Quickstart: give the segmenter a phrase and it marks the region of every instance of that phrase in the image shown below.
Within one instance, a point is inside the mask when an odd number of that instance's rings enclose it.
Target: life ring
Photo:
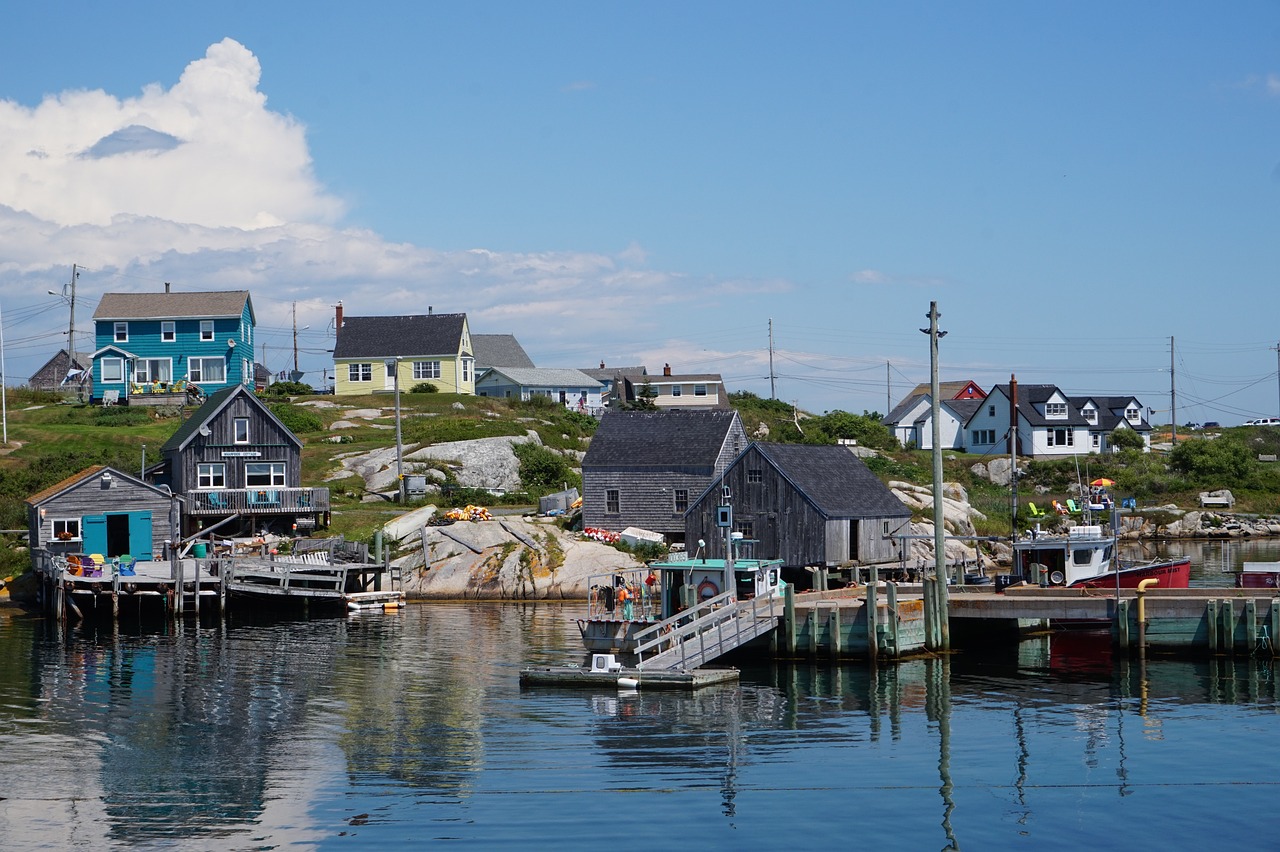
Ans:
[[[1052,570],[1049,575],[1049,580],[1051,584],[1060,585],[1064,583],[1065,577],[1062,571],[1058,570]]]
[[[697,587],[698,597],[700,601],[705,601],[718,596],[720,592],[717,585],[709,578],[705,578]]]

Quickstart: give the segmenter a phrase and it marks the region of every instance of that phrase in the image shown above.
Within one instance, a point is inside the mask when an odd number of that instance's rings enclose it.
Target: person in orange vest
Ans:
[[[623,619],[628,621],[632,620],[633,614],[631,594],[627,586],[623,585],[617,590],[617,599],[622,605]]]

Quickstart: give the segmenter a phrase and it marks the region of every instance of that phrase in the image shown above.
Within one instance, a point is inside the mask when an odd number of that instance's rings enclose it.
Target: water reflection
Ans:
[[[519,689],[519,668],[578,657],[573,606],[472,604],[412,607],[401,615],[147,631],[74,630],[65,635],[40,620],[0,615],[0,830],[8,845],[173,844],[196,848],[357,843],[402,848],[439,837],[483,845],[551,837],[567,846],[597,845],[603,795],[646,817],[626,824],[632,840],[771,846],[794,842],[801,827],[807,844],[848,841],[849,815],[857,810],[859,838],[903,848],[985,848],[1032,838],[1049,845],[1082,826],[1137,817],[1124,803],[1149,790],[1167,799],[1188,776],[1222,783],[1223,800],[1249,800],[1273,769],[1254,739],[1280,708],[1271,661],[1249,658],[1188,661],[1112,659],[1107,635],[1046,636],[1014,646],[890,666],[760,663],[743,666],[743,684],[686,693]],[[1213,799],[1213,784],[1196,787],[1195,797]]]

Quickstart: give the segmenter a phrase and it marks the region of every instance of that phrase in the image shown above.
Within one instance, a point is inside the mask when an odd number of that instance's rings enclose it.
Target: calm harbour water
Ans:
[[[520,690],[517,675],[523,666],[578,659],[577,604],[417,604],[398,614],[324,620],[155,628],[56,629],[45,620],[7,608],[0,618],[0,848],[399,849],[435,842],[594,849],[639,843],[664,848],[879,846],[898,849],[1002,849],[1276,847],[1280,818],[1280,696],[1270,659],[1111,661],[1106,639],[1048,637],[1005,648],[887,666],[744,663],[742,684],[694,693]]]

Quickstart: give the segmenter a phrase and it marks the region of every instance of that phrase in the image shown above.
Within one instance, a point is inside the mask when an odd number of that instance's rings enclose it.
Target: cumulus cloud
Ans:
[[[74,91],[48,96],[35,108],[0,100],[0,203],[60,225],[108,225],[121,214],[203,226],[249,229],[287,222],[334,222],[341,216],[343,206],[315,181],[302,125],[292,118],[270,111],[258,87],[261,71],[257,58],[241,44],[226,38],[208,49],[204,58],[191,62],[171,89],[149,84],[134,98],[118,98],[101,91]]]
[[[697,279],[648,267],[645,250],[634,242],[615,253],[560,251],[553,252],[443,251],[415,244],[390,242],[372,231],[343,225],[344,205],[315,180],[303,124],[270,109],[259,86],[259,61],[245,46],[226,38],[187,66],[171,89],[152,84],[123,99],[99,90],[52,94],[34,107],[0,99],[0,242],[0,292],[7,315],[15,302],[49,329],[23,328],[30,364],[10,363],[17,374],[37,368],[66,338],[57,316],[63,307],[42,294],[62,283],[73,261],[85,269],[78,282],[80,345],[89,347],[87,312],[104,291],[159,291],[164,281],[183,291],[249,289],[266,341],[270,327],[288,328],[296,302],[298,323],[321,335],[339,299],[350,316],[465,311],[475,332],[515,333],[539,363],[556,366],[590,365],[603,358],[636,364],[663,345],[675,352],[661,361],[704,350],[699,343],[679,343],[681,333],[696,341],[724,298],[787,290],[786,281]],[[322,366],[325,345],[316,341],[313,368]]]

